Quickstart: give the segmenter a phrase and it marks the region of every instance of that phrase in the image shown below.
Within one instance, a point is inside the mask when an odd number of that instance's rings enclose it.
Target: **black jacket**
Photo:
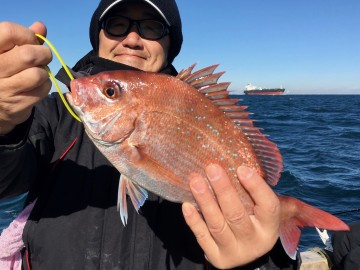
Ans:
[[[23,238],[26,248],[24,252],[24,268],[28,266],[25,259],[27,254],[32,270],[69,269],[152,269],[156,270],[169,269],[212,269],[205,261],[203,253],[185,222],[181,210],[181,205],[164,200],[152,194],[137,214],[129,200],[128,202],[129,217],[127,226],[123,226],[116,208],[119,177],[119,173],[94,146],[84,131],[83,125],[75,120],[66,110],[57,93],[53,93],[35,107],[32,117],[25,123],[18,126],[10,135],[0,138],[0,199],[13,196],[29,190],[29,202],[38,198],[34,208],[24,229]],[[120,69],[125,67],[99,58],[93,58],[82,70],[88,73],[96,73],[103,70]],[[174,68],[164,72],[174,74]]]
[[[37,105],[31,118],[1,142],[10,141],[1,147],[0,199],[16,195],[30,189],[29,201],[38,196],[38,200],[25,227],[23,238],[29,256],[32,269],[186,269],[204,269],[204,257],[193,236],[184,222],[180,205],[161,200],[153,194],[137,214],[129,201],[129,219],[126,228],[122,224],[116,206],[119,174],[95,147],[84,131],[82,124],[76,121],[66,110],[57,93],[54,93]],[[107,69],[108,61],[93,59],[99,66],[91,65],[85,68],[92,73]],[[61,162],[57,162],[71,145],[73,145]],[[31,125],[27,136],[27,128]]]

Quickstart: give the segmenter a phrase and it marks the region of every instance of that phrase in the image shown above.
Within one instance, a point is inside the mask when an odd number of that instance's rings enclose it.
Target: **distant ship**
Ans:
[[[245,87],[244,94],[247,95],[280,95],[284,94],[285,90],[286,89],[281,87],[279,88],[259,88],[250,84],[247,84]]]

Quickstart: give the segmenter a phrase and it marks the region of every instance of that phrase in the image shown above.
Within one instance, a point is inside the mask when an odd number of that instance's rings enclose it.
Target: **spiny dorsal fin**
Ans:
[[[266,135],[263,134],[260,129],[254,126],[253,121],[255,120],[249,119],[249,112],[246,112],[247,106],[238,105],[239,99],[231,98],[229,96],[229,92],[227,89],[230,84],[229,82],[218,83],[218,80],[225,72],[213,73],[218,66],[218,64],[207,67],[192,73],[193,70],[196,64],[194,64],[188,68],[181,71],[177,76],[177,78],[191,85],[210,100],[228,117],[233,121],[235,126],[244,134],[253,146],[255,151],[260,159],[266,174],[266,181],[272,185],[276,185],[280,177],[280,174],[283,168],[282,157],[276,144],[268,140]]]
[[[190,84],[192,82],[195,80],[200,79],[206,76],[213,74],[214,70],[217,68],[218,64],[207,67],[197,71],[193,73],[191,73],[196,64],[193,64],[193,65],[183,71],[180,72],[177,76],[177,78],[182,78],[180,79]]]
[[[179,79],[184,81],[184,78],[187,78],[191,73],[193,69],[196,65],[197,64],[194,64],[192,65],[186,69],[181,70],[176,77]]]

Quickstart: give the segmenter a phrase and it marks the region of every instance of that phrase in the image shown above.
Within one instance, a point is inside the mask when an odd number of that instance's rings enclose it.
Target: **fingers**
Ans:
[[[190,188],[203,216],[201,216],[192,205],[184,204],[183,208],[185,219],[187,223],[195,235],[199,244],[203,249],[209,258],[218,257],[219,250],[223,252],[234,247],[238,238],[247,237],[252,234],[253,228],[250,220],[237,192],[231,183],[224,169],[218,165],[212,164],[206,168],[207,178],[211,184],[211,188],[207,181],[200,175],[194,174],[189,177]],[[186,214],[185,210],[189,210]]]
[[[0,36],[2,37],[0,40],[0,54],[11,49],[16,46],[20,46],[25,44],[29,44],[38,45],[40,44],[32,29],[35,31],[39,31],[40,34],[46,34],[46,30],[45,26],[38,22],[33,24],[30,29],[29,29],[17,24],[8,22],[0,22]]]
[[[280,214],[280,204],[279,200],[277,196],[263,179],[251,169],[247,167],[242,166],[237,169],[239,180],[242,185],[247,191],[251,196],[255,203],[254,212],[256,218],[264,226],[271,228],[279,226],[279,219],[277,218]]]
[[[1,99],[0,104],[0,120],[7,122],[11,122],[14,126],[23,122],[30,116],[32,107],[43,98],[47,95],[51,86],[51,82],[49,79],[47,71],[42,68],[30,68],[18,73],[13,76],[11,80],[0,79],[0,83],[2,83],[3,90],[0,94]],[[26,82],[31,82],[31,84],[27,84]]]
[[[0,23],[0,37],[1,35],[0,44],[0,78],[6,78],[28,68],[47,65],[52,59],[52,55],[50,49],[45,46],[38,46],[40,43],[38,39],[35,35],[35,32],[41,33],[42,35],[46,35],[46,28],[41,22],[35,22],[29,29],[17,24],[8,22]]]
[[[2,102],[8,98],[12,98],[17,96],[26,95],[31,95],[41,97],[43,97],[47,95],[50,88],[44,87],[42,92],[42,86],[46,86],[51,87],[51,81],[50,83],[48,72],[44,68],[40,67],[32,67],[19,72],[7,79],[0,79],[1,85],[1,90]],[[35,93],[29,93],[33,91]]]
[[[35,22],[28,28],[32,31],[37,34],[39,34],[45,37],[46,37],[47,33],[47,30],[44,24],[40,22]],[[42,43],[44,41],[41,40],[39,40],[42,45]]]
[[[208,257],[218,257],[218,246],[212,234],[216,235],[225,233],[225,227],[226,225],[224,219],[211,191],[209,186],[200,174],[192,174],[189,178],[190,188],[203,216],[198,213],[194,206],[189,203],[184,203],[182,207],[185,220],[188,225],[194,234],[200,246]],[[229,240],[229,237],[224,237],[224,242],[225,238]],[[205,224],[204,218],[206,220]]]
[[[212,164],[205,168],[207,179],[198,174],[194,174],[189,177],[190,188],[200,210],[201,215],[191,203],[184,203],[182,208],[185,220],[196,237],[199,244],[203,250],[207,259],[215,266],[219,268],[229,268],[246,264],[262,256],[272,248],[278,237],[278,233],[280,218],[280,204],[276,195],[261,177],[251,169],[244,167],[238,167],[237,174],[240,184],[236,189],[235,184],[231,182],[225,170],[217,165]]]
[[[232,183],[227,174],[225,170],[220,166],[216,164],[210,164],[206,169],[206,173],[219,205],[226,221],[231,227],[235,227],[240,226],[243,230],[245,225],[249,225],[249,218],[246,211],[244,203],[248,196],[244,191],[242,195],[245,199],[245,200],[240,200],[242,199],[238,191],[234,187],[234,183]]]
[[[202,176],[197,174],[194,174],[189,178],[190,188],[199,207],[205,219],[209,226],[209,229],[214,231],[214,233],[220,233],[224,230],[225,220],[216,218],[221,214],[221,209],[220,209],[212,191],[208,183]]]
[[[217,247],[210,233],[206,224],[201,216],[198,211],[191,203],[185,202],[182,206],[182,210],[185,220],[187,224],[190,228],[195,236],[199,244],[205,252],[205,253],[212,252],[217,252]]]
[[[0,54],[0,58],[1,66],[7,67],[0,69],[0,78],[6,78],[10,77],[15,74],[28,68],[37,67],[41,68],[49,64],[52,59],[52,55],[50,50],[48,47],[36,45],[24,45],[20,46],[17,46],[10,50],[4,53]],[[16,61],[13,60],[16,59]]]
[[[200,223],[195,229],[198,229],[196,233],[198,238],[201,242],[207,242],[211,241],[205,237],[211,237],[213,241],[217,239],[217,235],[223,235],[222,241],[226,241],[227,237],[225,236],[228,230],[226,222],[222,214],[218,204],[207,182],[201,175],[197,174],[192,174],[189,178],[190,188],[196,201],[199,208],[206,222],[207,226],[206,230],[209,230],[206,234],[202,235],[197,232],[201,230],[199,229],[205,228],[205,222],[204,225]],[[196,220],[199,221],[199,218]]]
[[[46,36],[46,28],[41,22],[36,22],[28,28],[22,26],[14,23],[4,22],[0,24],[0,126],[0,134],[5,134],[11,131],[16,125],[25,121],[29,116],[34,105],[47,95],[51,88],[51,83],[48,75],[44,68],[52,59],[51,51],[48,47],[40,45],[41,43],[35,35],[35,32]]]

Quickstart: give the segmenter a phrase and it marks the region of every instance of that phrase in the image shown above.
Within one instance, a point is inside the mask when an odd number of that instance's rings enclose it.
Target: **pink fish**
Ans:
[[[189,173],[196,172],[205,176],[204,168],[211,163],[217,163],[225,168],[249,214],[253,213],[254,202],[238,181],[236,174],[236,168],[243,165],[253,168],[271,185],[277,185],[283,167],[281,155],[276,145],[265,137],[248,117],[247,107],[238,105],[238,100],[229,98],[228,87],[230,83],[218,83],[218,79],[224,72],[214,73],[217,64],[192,73],[193,65],[175,77],[163,74],[135,71],[120,71],[104,72],[96,75],[73,80],[71,84],[71,93],[67,93],[67,99],[84,124],[86,132],[97,147],[104,155],[121,173],[118,196],[118,207],[124,226],[127,221],[126,193],[129,195],[136,211],[142,206],[146,199],[148,190],[170,201],[177,202],[189,201],[196,205],[188,184]],[[279,195],[281,203],[281,223],[279,233],[284,249],[291,258],[295,258],[301,232],[299,227],[309,226],[332,230],[349,230],[348,226],[336,217],[295,198]]]

